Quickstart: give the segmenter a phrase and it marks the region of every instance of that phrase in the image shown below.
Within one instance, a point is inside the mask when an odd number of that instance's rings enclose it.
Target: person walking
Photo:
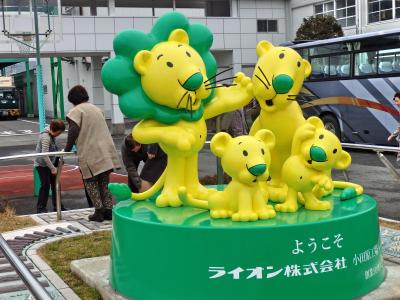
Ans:
[[[400,143],[400,123],[398,127],[388,138],[388,141],[393,140],[391,139],[396,138]],[[400,109],[400,92],[398,92],[394,95],[393,100]],[[397,157],[397,162],[399,165],[400,161],[400,152],[398,152]]]
[[[121,153],[122,159],[128,174],[128,186],[130,187],[131,191],[136,193],[148,190],[158,179],[166,168],[167,162],[167,156],[157,144],[151,144],[147,145],[141,144],[134,140],[130,133],[124,140],[121,147]],[[140,161],[144,161],[144,165],[140,177],[137,171]]]
[[[43,157],[37,157],[34,161],[34,166],[40,178],[40,186],[37,205],[37,213],[48,213],[47,206],[50,188],[52,192],[52,197],[53,211],[56,211],[56,194],[55,181],[57,172],[58,158],[54,157],[45,156]],[[52,120],[49,127],[40,133],[36,148],[37,153],[55,152],[59,150],[55,140],[61,133],[65,131],[65,123],[61,120]],[[62,205],[62,210],[66,210],[65,209]]]
[[[112,196],[108,188],[110,173],[115,169],[120,168],[120,165],[117,152],[107,125],[102,111],[97,107],[89,102],[89,97],[85,88],[80,85],[72,87],[68,94],[68,101],[74,105],[67,115],[67,119],[69,127],[68,131],[67,144],[64,150],[69,152],[76,143],[79,165],[87,192],[93,202],[95,209],[95,213],[89,216],[89,220],[99,222],[112,219],[112,211],[113,201]]]

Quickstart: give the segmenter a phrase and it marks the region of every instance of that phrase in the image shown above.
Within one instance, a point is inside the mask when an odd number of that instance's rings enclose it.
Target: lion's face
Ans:
[[[254,184],[258,181],[264,181],[268,179],[269,175],[269,168],[271,160],[270,149],[275,145],[275,137],[271,131],[264,129],[258,131],[255,136],[240,136],[233,139],[228,133],[219,133],[215,135],[211,141],[211,150],[216,156],[221,157],[221,161],[224,171],[235,180],[245,184]]]
[[[207,78],[205,65],[200,55],[189,44],[189,39],[187,33],[181,29],[176,29],[170,35],[168,41],[157,44],[151,51],[143,50],[138,53],[134,60],[134,68],[141,76],[141,82],[144,91],[150,99],[159,104],[175,109],[184,108],[188,110],[197,110],[200,106],[201,100],[206,98],[212,92],[207,85]]]
[[[305,78],[309,76],[311,72],[311,66],[307,60],[302,59],[300,55],[291,48],[283,47],[275,47],[270,43],[264,40],[258,43],[256,50],[259,58],[255,68],[253,76],[254,94],[260,105],[261,109],[271,112],[277,110],[282,109],[292,101],[295,101],[297,96],[301,89]]]
[[[323,122],[319,119],[314,117],[306,120],[316,126],[316,130],[313,137],[303,142],[301,146],[301,151],[304,161],[305,166],[320,171],[327,171],[333,168],[340,169],[345,169],[349,167],[351,163],[351,157],[349,153],[343,150],[340,142],[336,135],[324,128]]]

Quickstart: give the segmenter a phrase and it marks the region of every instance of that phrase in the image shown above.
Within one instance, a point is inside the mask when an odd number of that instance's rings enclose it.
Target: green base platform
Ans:
[[[121,294],[137,300],[202,300],[293,299],[330,299],[334,300],[353,299],[371,291],[380,285],[385,275],[380,244],[377,206],[374,199],[365,195],[343,202],[339,200],[340,191],[336,191],[325,200],[333,202],[333,210],[324,212],[300,210],[296,213],[278,213],[275,219],[262,221],[241,223],[228,220],[211,220],[207,211],[187,207],[177,208],[157,208],[152,201],[138,202],[126,201],[118,203],[113,211],[113,224],[111,276],[111,285]]]

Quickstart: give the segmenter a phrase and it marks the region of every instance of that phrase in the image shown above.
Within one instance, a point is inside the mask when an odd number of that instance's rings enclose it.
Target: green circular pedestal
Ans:
[[[113,227],[110,283],[119,293],[137,300],[209,300],[288,299],[330,299],[334,300],[353,299],[374,290],[385,279],[380,242],[376,201],[366,194],[344,202],[339,201],[339,190],[326,199],[333,202],[333,210],[321,212],[301,209],[296,213],[278,213],[274,219],[252,222],[234,222],[229,219],[210,220],[209,212],[188,207],[176,208],[157,208],[152,201],[138,202],[126,201],[118,203],[113,211]]]

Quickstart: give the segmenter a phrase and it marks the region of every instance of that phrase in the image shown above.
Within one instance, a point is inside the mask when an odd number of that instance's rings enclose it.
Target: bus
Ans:
[[[289,46],[297,51],[300,55],[311,63],[312,71],[310,76],[304,83],[303,89],[298,97],[298,101],[306,117],[317,116],[323,120],[327,129],[335,133],[343,142],[352,143],[397,146],[397,141],[388,142],[387,137],[399,126],[400,118],[399,110],[394,101],[393,97],[396,92],[400,91],[400,29],[375,32],[309,42],[296,43]]]
[[[20,115],[20,111],[18,98],[16,94],[16,89],[14,84],[13,77],[0,76],[0,118],[6,118],[17,119]]]

